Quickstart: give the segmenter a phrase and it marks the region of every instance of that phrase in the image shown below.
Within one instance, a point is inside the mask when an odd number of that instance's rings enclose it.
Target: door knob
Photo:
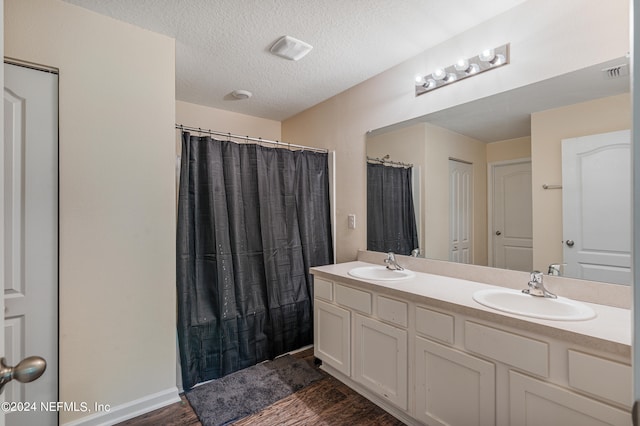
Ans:
[[[14,367],[7,366],[5,358],[0,358],[0,395],[2,392],[5,385],[14,379],[22,383],[29,383],[39,378],[44,372],[46,368],[46,361],[41,357],[35,356],[31,356],[24,359]]]
[[[500,236],[501,234],[501,230],[500,232],[499,230],[495,232],[495,235]]]
[[[574,246],[574,241],[572,240],[567,240],[566,243],[567,246],[572,247]]]

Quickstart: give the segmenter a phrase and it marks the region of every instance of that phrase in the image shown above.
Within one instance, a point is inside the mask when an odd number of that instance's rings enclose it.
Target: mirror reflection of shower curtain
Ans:
[[[410,255],[411,251],[419,247],[418,242],[417,229],[412,192],[412,167],[396,167],[377,164],[367,163],[367,249],[372,251],[385,252],[392,252],[405,255]]]
[[[188,390],[197,383],[216,378],[312,343],[313,339],[313,292],[309,267],[333,263],[329,201],[328,154],[308,151],[297,151],[215,140],[208,137],[191,136],[183,133],[177,235],[178,335],[184,389]]]

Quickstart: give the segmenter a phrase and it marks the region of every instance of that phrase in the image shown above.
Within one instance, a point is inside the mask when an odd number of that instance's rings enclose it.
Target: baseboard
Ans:
[[[109,426],[150,412],[181,400],[176,387],[173,387],[166,390],[153,394],[119,405],[110,407],[109,411],[92,414],[82,418],[63,424],[63,426]]]

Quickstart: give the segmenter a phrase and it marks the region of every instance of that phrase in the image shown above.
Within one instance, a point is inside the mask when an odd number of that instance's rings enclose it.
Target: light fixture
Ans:
[[[250,91],[244,90],[238,89],[240,90],[233,90],[231,94],[235,99],[242,100],[246,99],[251,98],[252,94]]]
[[[492,49],[483,50],[479,55],[467,59],[463,57],[454,64],[445,68],[438,68],[428,75],[419,75],[415,81],[415,95],[418,96],[435,89],[483,72],[490,70],[509,63],[509,58],[510,44],[506,44]]]
[[[307,43],[290,36],[283,36],[274,43],[270,49],[270,52],[274,54],[287,59],[296,61],[302,58],[312,50],[312,46]]]

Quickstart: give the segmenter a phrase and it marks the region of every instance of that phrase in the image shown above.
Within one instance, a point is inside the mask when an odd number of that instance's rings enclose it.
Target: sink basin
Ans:
[[[401,271],[388,269],[384,266],[367,266],[365,267],[359,267],[351,269],[348,274],[354,277],[365,279],[381,281],[391,281],[408,279],[414,277],[415,273],[406,269]]]
[[[478,291],[473,294],[473,299],[479,303],[490,308],[518,315],[542,319],[553,320],[575,321],[592,319],[596,317],[596,312],[590,307],[580,302],[561,297],[555,299],[532,296],[517,290],[505,289],[487,289]]]

